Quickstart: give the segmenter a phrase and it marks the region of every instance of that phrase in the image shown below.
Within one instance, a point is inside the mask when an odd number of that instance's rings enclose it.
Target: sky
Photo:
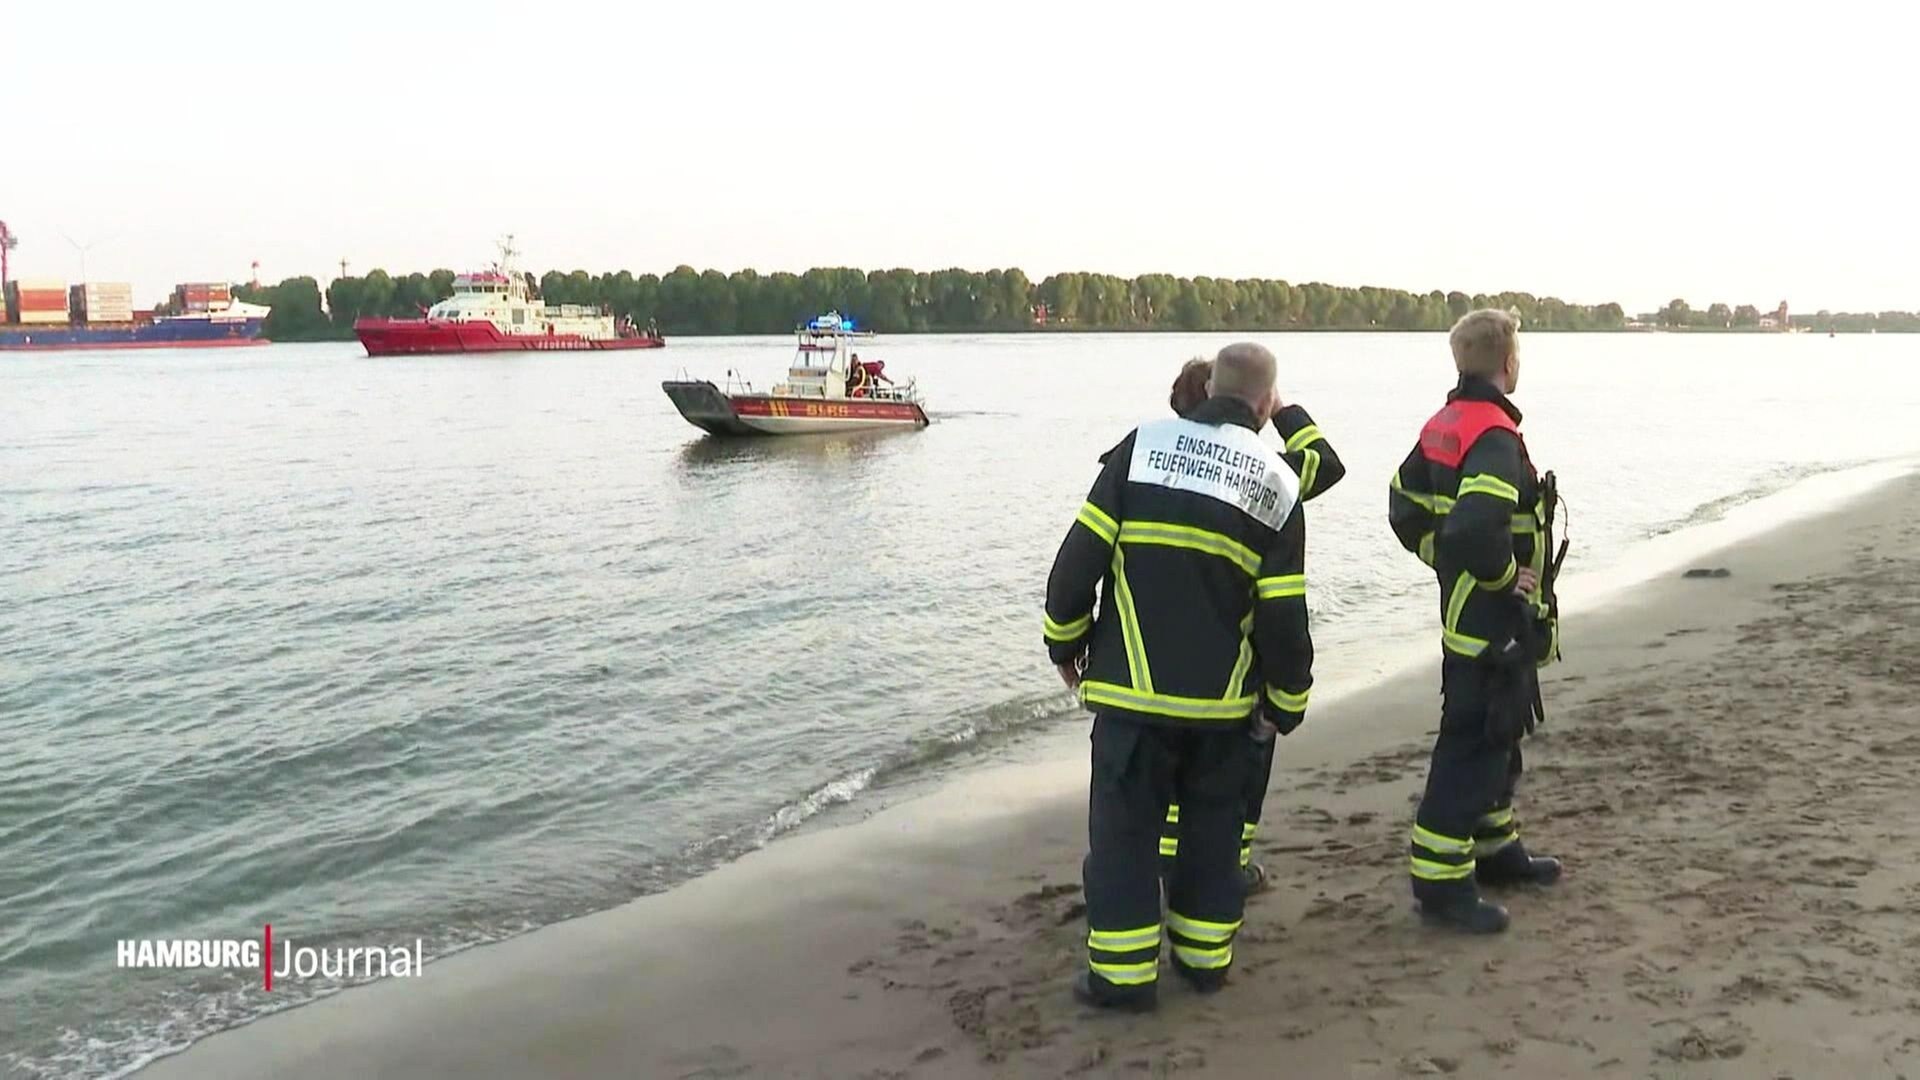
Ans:
[[[19,237],[15,276],[131,280],[142,304],[182,281],[314,274],[482,267],[511,232],[527,269],[600,270],[1020,267],[1033,279],[1064,270],[1248,277],[1475,292],[1521,291],[1648,312],[1670,299],[1830,310],[1920,309],[1915,121],[1920,77],[1904,50],[1920,24],[1913,5],[1644,3],[1588,4],[969,2],[749,4],[719,0],[514,4],[480,0],[181,5],[100,0],[84,5],[0,0],[0,88],[9,102],[0,148],[0,216]]]

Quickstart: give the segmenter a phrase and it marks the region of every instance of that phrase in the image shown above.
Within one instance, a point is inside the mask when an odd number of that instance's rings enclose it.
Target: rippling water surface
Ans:
[[[369,360],[350,344],[191,353],[0,355],[0,902],[0,1059],[22,1076],[107,1075],[243,1018],[326,989],[324,982],[260,993],[248,974],[116,971],[114,941],[142,937],[253,937],[264,922],[304,942],[425,940],[430,955],[617,903],[721,861],[874,784],[959,762],[1070,716],[1038,648],[1038,604],[1050,558],[1104,451],[1136,420],[1159,414],[1177,363],[1228,338],[1136,335],[884,338],[864,350],[921,379],[937,422],[924,432],[741,443],[710,442],[674,415],[658,383],[679,371],[777,378],[791,345],[782,339],[678,339],[664,353]],[[1562,475],[1583,574],[1647,538],[1815,470],[1920,451],[1920,339],[1541,335],[1528,339],[1521,393],[1534,458]],[[1312,507],[1311,601],[1322,652],[1354,656],[1422,626],[1431,583],[1384,528],[1385,480],[1452,380],[1439,335],[1277,335],[1287,398],[1307,404],[1348,463],[1351,478]]]

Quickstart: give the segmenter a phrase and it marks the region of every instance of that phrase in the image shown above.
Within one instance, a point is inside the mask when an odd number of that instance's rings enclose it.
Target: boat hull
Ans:
[[[264,319],[252,318],[218,321],[202,318],[180,318],[143,323],[9,324],[0,326],[0,351],[191,348],[261,345],[269,343],[261,336]]]
[[[727,395],[705,380],[664,381],[663,388],[685,420],[714,435],[741,437],[814,434],[880,429],[920,429],[931,423],[921,405],[909,402],[851,399],[830,400],[751,394]]]
[[[664,339],[643,336],[629,337],[593,338],[575,334],[505,334],[489,321],[411,320],[364,318],[355,322],[355,332],[370,356],[549,351],[601,351],[663,348]]]

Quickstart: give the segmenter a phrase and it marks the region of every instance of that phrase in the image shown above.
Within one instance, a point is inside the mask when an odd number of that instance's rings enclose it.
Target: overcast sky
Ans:
[[[1836,309],[1920,308],[1915,164],[1920,95],[1912,4],[1810,3],[1777,18],[1755,3],[1466,4],[917,2],[736,4],[719,1],[506,4],[476,0],[234,4],[6,2],[0,4],[0,214],[21,238],[16,275],[80,278],[80,242],[93,280],[133,280],[144,303],[180,280],[293,276],[332,277],[344,256],[355,272],[483,265],[498,235],[515,232],[528,269],[894,267],[1163,272],[1479,291],[1514,289],[1647,311],[1671,298]]]

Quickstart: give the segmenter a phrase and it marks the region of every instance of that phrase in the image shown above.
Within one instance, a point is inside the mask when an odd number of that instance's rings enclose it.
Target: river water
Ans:
[[[254,973],[116,970],[118,939],[296,937],[304,942],[423,943],[430,956],[622,902],[749,849],[837,803],[1019,748],[1030,735],[1077,723],[1039,647],[1039,605],[1049,561],[1105,450],[1136,421],[1160,414],[1178,362],[1228,342],[1221,335],[1025,336],[882,339],[862,351],[922,380],[936,424],[923,432],[743,443],[711,442],[674,414],[658,384],[681,371],[774,381],[792,348],[787,339],[676,339],[665,352],[370,360],[354,345],[276,346],[257,350],[0,356],[0,981],[0,1062],[23,1076],[112,1075],[219,1028],[334,988],[323,978],[262,993]],[[1534,459],[1558,471],[1572,511],[1573,577],[1602,571],[1647,540],[1817,471],[1920,452],[1920,338],[1541,334],[1527,339],[1521,393]],[[1426,631],[1432,579],[1394,544],[1384,522],[1386,479],[1452,380],[1440,335],[1273,334],[1286,398],[1306,403],[1350,467],[1348,480],[1311,506],[1310,601],[1321,655],[1345,672]]]

